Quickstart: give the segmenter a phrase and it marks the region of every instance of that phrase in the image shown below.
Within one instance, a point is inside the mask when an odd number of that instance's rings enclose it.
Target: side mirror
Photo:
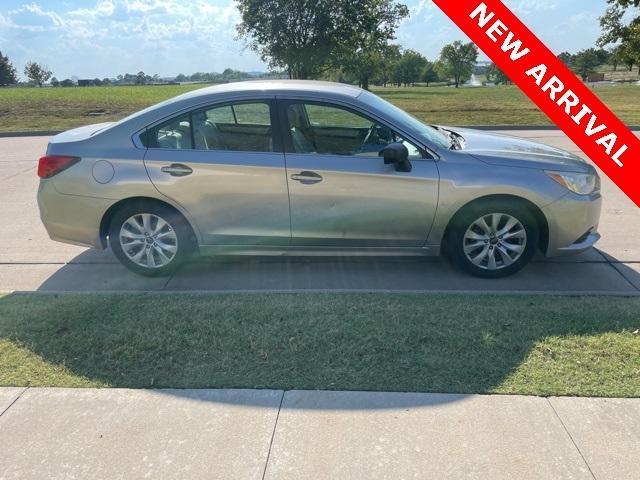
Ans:
[[[409,154],[407,147],[401,143],[396,143],[392,143],[385,147],[379,154],[380,156],[384,157],[384,162],[386,165],[391,164],[395,165],[395,170],[399,172],[412,172],[412,165],[408,158]]]

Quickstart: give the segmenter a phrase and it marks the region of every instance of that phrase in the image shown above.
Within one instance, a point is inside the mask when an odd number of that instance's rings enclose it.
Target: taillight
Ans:
[[[39,158],[38,171],[38,176],[41,178],[49,178],[59,173],[80,161],[80,158],[68,156],[51,155],[47,155]]]

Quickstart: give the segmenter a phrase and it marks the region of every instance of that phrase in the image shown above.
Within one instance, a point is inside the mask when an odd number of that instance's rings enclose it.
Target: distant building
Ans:
[[[605,80],[605,74],[603,73],[592,73],[587,76],[587,82],[601,82]]]

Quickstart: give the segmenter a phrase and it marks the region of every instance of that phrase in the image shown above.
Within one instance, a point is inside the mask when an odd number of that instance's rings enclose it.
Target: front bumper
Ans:
[[[594,246],[601,237],[598,231],[598,227],[602,205],[602,198],[599,192],[588,196],[581,196],[573,193],[569,193],[563,197],[542,209],[546,217],[548,225],[548,243],[546,253],[546,257],[553,257],[581,253]]]

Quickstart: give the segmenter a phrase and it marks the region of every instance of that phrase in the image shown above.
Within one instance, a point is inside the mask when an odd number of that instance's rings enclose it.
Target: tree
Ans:
[[[237,0],[241,21],[237,28],[239,36],[246,39],[250,48],[257,52],[273,68],[285,68],[291,78],[305,79],[315,77],[328,68],[329,57],[339,46],[338,20],[342,2],[331,0]]]
[[[134,83],[137,85],[143,85],[147,83],[147,77],[144,72],[140,71],[135,77]]]
[[[611,55],[610,51],[607,50],[603,48],[598,48],[600,49],[594,49],[594,52],[599,62],[599,65],[604,65],[609,63],[610,55]]]
[[[397,4],[392,0],[352,0],[344,3],[342,14],[340,18],[342,23],[338,25],[338,30],[343,33],[345,37],[334,56],[334,64],[339,65],[346,74],[355,77],[361,87],[368,90],[370,81],[378,72],[384,60],[383,57],[389,41],[395,39],[395,31],[401,20],[409,15],[409,10],[405,5]]]
[[[583,81],[587,81],[589,75],[596,72],[599,65],[601,65],[601,60],[595,48],[591,48],[578,52],[575,56],[572,66],[572,70],[580,76]]]
[[[510,78],[493,62],[487,69],[486,76],[488,81],[492,82],[497,85],[505,85],[513,83]]]
[[[4,56],[0,51],[0,86],[4,86],[11,85],[17,83],[16,69],[12,64],[7,56]]]
[[[558,55],[558,59],[564,63],[568,68],[571,68],[574,61],[574,55],[570,53],[565,51],[566,52],[563,52]]]
[[[71,87],[75,85],[71,79],[64,79],[64,80],[60,82],[60,86],[63,87]]]
[[[291,78],[315,78],[331,68],[341,67],[357,73],[360,83],[367,84],[374,74],[385,44],[394,37],[395,30],[401,19],[408,15],[407,7],[389,0],[237,0],[241,21],[237,28],[238,34],[247,41],[250,48],[259,53],[264,61],[268,62],[271,68],[281,68],[286,70]]]
[[[606,0],[611,5],[600,19],[600,23],[603,31],[597,42],[599,46],[609,45],[613,44],[617,45],[614,61],[624,63],[631,71],[634,64],[639,63],[640,59],[640,10],[637,10],[640,5],[640,0]],[[630,10],[636,8],[635,15]]]
[[[614,72],[617,71],[618,66],[622,63],[621,52],[620,53],[620,48],[619,46],[617,47],[611,48],[608,62],[613,68]]]
[[[614,4],[616,4],[624,8],[627,8],[632,6],[636,7],[640,7],[640,0],[607,0],[607,3]]]
[[[55,77],[52,77],[50,82],[53,87],[58,87],[60,85],[60,81]]]
[[[438,82],[440,79],[436,67],[435,63],[427,61],[425,66],[422,72],[422,81],[428,85],[433,82]]]
[[[600,23],[603,30],[602,34],[598,41],[598,45],[602,46],[622,41],[628,38],[632,32],[629,31],[632,26],[640,24],[640,12],[636,10],[635,16],[629,10],[640,8],[640,0],[607,0],[607,3],[611,5],[600,19]]]
[[[374,81],[375,83],[386,87],[388,83],[392,82],[396,71],[398,70],[401,57],[401,47],[398,45],[386,45],[383,49],[381,62],[377,71]]]
[[[398,83],[404,83],[405,86],[412,85],[421,80],[422,73],[427,64],[427,59],[419,53],[413,50],[409,49],[403,52],[398,65],[399,81]]]
[[[633,41],[628,42],[624,42],[618,47],[617,54],[619,56],[620,62],[626,66],[630,73],[633,69],[634,65],[640,64],[640,45],[634,45]]]
[[[453,79],[455,87],[458,89],[461,83],[471,78],[477,59],[479,52],[476,46],[472,43],[464,43],[459,40],[454,43],[447,45],[442,49],[441,53],[439,66],[440,70],[440,74],[448,78]]]
[[[39,64],[35,62],[28,62],[25,67],[24,73],[29,79],[31,81],[40,87],[42,87],[45,82],[52,76],[52,72],[45,66]]]
[[[358,83],[361,88],[368,90],[371,79],[377,75],[381,67],[383,59],[381,51],[372,48],[369,48],[354,52],[350,55],[346,55],[343,60],[343,72],[346,77],[351,78]]]

